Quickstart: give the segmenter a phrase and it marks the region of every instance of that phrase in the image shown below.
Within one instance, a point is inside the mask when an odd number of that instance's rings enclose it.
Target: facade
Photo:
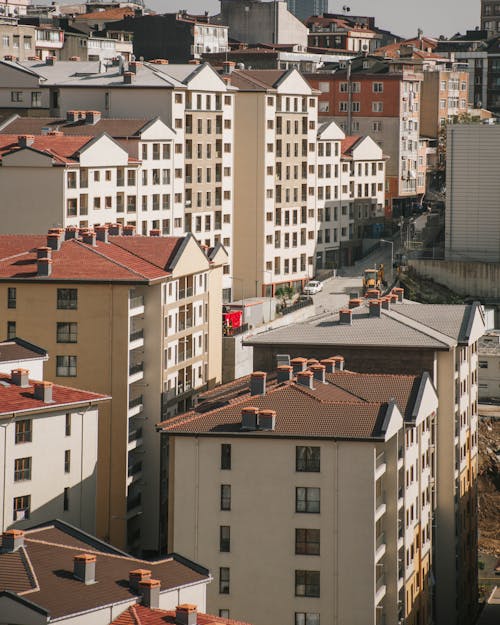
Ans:
[[[210,17],[192,16],[183,11],[176,13],[168,13],[161,15],[148,15],[128,17],[121,21],[114,22],[112,26],[114,31],[124,30],[133,33],[134,53],[136,58],[142,57],[147,60],[156,59],[166,59],[171,63],[179,64],[188,62],[194,59],[200,59],[203,53],[223,53],[229,50],[227,25],[215,23]]]
[[[333,119],[348,134],[370,135],[379,145],[389,158],[386,170],[386,216],[399,216],[410,211],[413,205],[421,199],[423,192],[417,184],[418,151],[419,147],[421,86],[423,76],[421,64],[413,59],[385,59],[374,57],[358,57],[348,64],[341,62],[341,68],[335,72],[317,72],[306,76],[311,86],[320,91],[319,102],[319,117],[325,121]]]
[[[316,173],[317,95],[297,71],[249,70],[233,70],[230,84],[238,89],[235,96],[235,143],[237,147],[234,166],[235,191],[234,235],[239,252],[234,259],[233,277],[237,282],[238,299],[256,295],[272,296],[277,286],[287,284],[300,288],[314,273],[314,263],[316,220]],[[248,258],[256,259],[249,264]]]
[[[305,22],[309,29],[309,36],[308,38],[309,48],[316,49],[342,49],[353,53],[360,54],[368,52],[372,52],[381,45],[382,35],[369,28],[368,23],[364,22],[356,22],[345,17],[335,16],[323,13],[310,13]]]
[[[489,263],[500,262],[500,234],[497,226],[498,220],[497,200],[499,191],[498,179],[496,175],[498,164],[498,147],[500,143],[500,128],[496,126],[473,124],[461,124],[448,127],[447,144],[447,191],[445,221],[445,255],[447,259],[483,261]]]
[[[204,253],[191,234],[181,238],[133,236],[134,227],[126,225],[122,236],[120,224],[110,229],[117,236],[108,236],[107,226],[93,230],[55,229],[48,235],[4,235],[0,242],[3,257],[0,281],[0,318],[15,325],[17,334],[44,344],[51,355],[45,370],[46,379],[111,395],[113,399],[100,411],[97,510],[97,534],[117,545],[127,545],[132,549],[158,551],[161,513],[158,494],[162,477],[159,462],[159,441],[153,427],[160,413],[166,418],[190,406],[194,393],[221,382],[221,355],[222,273],[227,257],[221,245]],[[16,264],[21,258],[23,262],[22,273]],[[14,292],[16,306],[9,306]]]
[[[293,358],[305,353],[314,358],[326,358],[334,351],[340,350],[353,369],[364,372],[377,372],[420,375],[424,370],[430,373],[438,395],[436,442],[436,518],[434,571],[435,575],[435,622],[462,625],[474,622],[477,608],[477,526],[478,346],[478,341],[484,332],[484,314],[480,305],[452,306],[406,304],[398,301],[388,309],[382,308],[380,317],[368,314],[364,305],[342,315],[276,330],[249,339],[244,343],[254,347],[254,368],[266,371],[274,370],[277,354],[288,354]]]
[[[260,371],[209,393],[194,411],[159,425],[169,447],[169,547],[182,548],[191,556],[196,552],[219,577],[208,591],[207,602],[210,610],[227,609],[231,615],[263,625],[270,622],[280,625],[322,622],[347,625],[407,622],[411,624],[431,622],[432,537],[434,457],[431,445],[436,425],[437,398],[429,377],[366,375],[341,370],[343,357],[321,361],[297,358],[268,376]],[[253,580],[254,593],[243,592],[250,576]],[[363,562],[352,575],[353,562]],[[197,522],[192,510],[200,511]]]
[[[9,530],[3,533],[0,554],[0,614],[10,623],[51,623],[64,621],[76,625],[88,625],[95,623],[110,625],[121,615],[136,610],[140,614],[149,609],[172,611],[179,605],[196,604],[204,611],[205,605],[206,586],[212,580],[208,570],[176,554],[154,562],[136,559],[89,534],[58,520],[23,531]]]
[[[289,11],[300,20],[304,21],[312,15],[317,16],[322,14],[328,12],[328,0],[287,0],[287,6]]]
[[[478,385],[479,401],[483,400],[496,399],[500,397],[500,333],[497,331],[489,331],[480,339],[478,351],[479,355],[479,381]]]
[[[293,44],[298,46],[299,50],[306,51],[308,44],[308,28],[289,11],[285,0],[279,0],[271,2],[264,2],[260,0],[221,0],[221,13],[213,19],[220,23],[228,26],[232,39],[250,44],[262,43],[271,44]]]
[[[487,32],[488,36],[492,37],[500,35],[500,8],[497,2],[492,0],[481,0],[481,29]]]
[[[2,470],[0,474],[0,487],[3,494],[0,504],[1,531],[13,528],[19,529],[57,517],[88,532],[94,532],[96,520],[98,409],[100,403],[111,398],[105,396],[62,386],[30,378],[30,370],[23,368],[15,368],[8,374],[0,372],[0,415],[3,443],[0,455]],[[20,351],[21,346],[16,345],[17,349],[7,345],[9,351]]]
[[[9,17],[17,17],[21,15],[26,15],[29,4],[29,0],[4,0],[0,9],[0,16],[8,18]]]

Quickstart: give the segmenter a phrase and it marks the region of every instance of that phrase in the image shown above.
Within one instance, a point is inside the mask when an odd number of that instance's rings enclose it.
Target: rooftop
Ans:
[[[76,121],[69,121],[65,118],[45,117],[21,117],[16,115],[5,122],[0,128],[0,141],[2,141],[1,135],[6,134],[14,136],[25,134],[40,135],[47,129],[51,131],[61,131],[70,136],[81,135],[88,137],[98,136],[105,133],[114,138],[123,138],[138,137],[141,131],[148,123],[148,119],[101,119],[95,123],[86,123],[83,118]]]
[[[29,360],[34,359],[38,360],[41,358],[48,360],[48,352],[44,349],[30,343],[20,338],[16,337],[16,338],[0,342],[0,363],[16,362],[22,360]]]
[[[92,140],[92,136],[83,136],[73,137],[54,135],[49,135],[33,136],[32,140],[28,146],[20,145],[19,135],[0,134],[0,162],[4,155],[24,149],[31,149],[48,155],[52,157],[56,163],[63,164],[76,163],[79,159],[79,152],[88,142]]]
[[[135,605],[130,607],[116,619],[110,625],[178,625],[175,616],[177,612],[157,609],[153,609],[140,605]],[[196,625],[250,625],[243,622],[202,613],[197,612]],[[189,606],[191,609],[195,606]]]
[[[207,570],[174,554],[162,560],[151,562],[134,558],[60,520],[24,532],[24,546],[11,553],[0,550],[0,591],[10,591],[23,596],[19,599],[26,599],[48,613],[51,620],[101,608],[116,603],[137,600],[138,594],[129,587],[129,571],[137,569],[146,569],[152,572],[152,578],[161,581],[161,592],[192,584],[210,582],[210,575]],[[76,579],[73,574],[73,557],[82,554],[96,555],[96,584],[86,584]]]

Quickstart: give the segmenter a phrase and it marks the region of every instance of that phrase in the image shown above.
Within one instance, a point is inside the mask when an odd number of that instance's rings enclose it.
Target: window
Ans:
[[[220,493],[220,506],[221,510],[231,510],[231,485],[223,484],[222,483]]]
[[[315,571],[295,570],[295,596],[316,597],[320,597],[320,571]]]
[[[25,458],[21,458],[15,459],[14,476],[14,481],[31,480],[31,457],[27,457]]]
[[[295,625],[320,625],[320,617],[319,613],[295,613]]]
[[[481,359],[478,363],[479,367],[484,369],[488,368],[488,361],[481,361]]]
[[[382,93],[383,91],[383,83],[378,82],[374,82],[373,85],[373,92],[376,93]]]
[[[69,198],[67,199],[67,203],[66,212],[68,217],[75,216],[77,216],[77,199],[75,198]]]
[[[66,413],[65,418],[65,436],[71,436],[71,413]]]
[[[56,375],[62,377],[76,377],[77,373],[77,356],[67,355],[56,355]]]
[[[220,526],[220,549],[219,547],[220,552],[230,552],[230,526]]]
[[[72,289],[60,288],[62,289],[57,289],[57,309],[77,309],[77,289],[70,288]]]
[[[221,470],[231,470],[231,444],[221,444]]]
[[[219,572],[219,594],[229,594],[230,590],[230,569],[227,567],[220,567]]]
[[[22,496],[13,498],[13,520],[17,521],[25,519],[29,519],[30,515],[30,495],[26,495]]]
[[[32,441],[32,419],[25,419],[23,420],[16,421],[15,428],[15,444],[26,443]]]
[[[320,447],[316,447],[296,446],[296,471],[301,472],[320,472]]]
[[[296,512],[313,513],[320,513],[320,488],[312,487],[296,487]]]
[[[11,102],[22,102],[23,100],[23,92],[21,91],[11,91]]]
[[[64,472],[66,473],[70,473],[71,465],[71,450],[65,450],[64,455]]]
[[[42,96],[41,92],[31,92],[31,105],[33,108],[37,108],[42,106]]]
[[[16,337],[16,322],[14,321],[7,321],[7,339],[12,339]]]
[[[77,322],[71,322],[67,323],[65,322],[57,322],[57,343],[77,343]]]
[[[69,509],[69,487],[65,487],[63,493],[63,509],[64,511],[68,511]]]
[[[320,529],[302,529],[296,528],[295,533],[295,553],[298,555],[320,555]]]
[[[383,102],[379,102],[375,101],[373,102],[372,103],[372,111],[375,112],[383,112]]]
[[[15,309],[17,305],[17,291],[15,287],[9,287],[7,293],[8,297],[7,298],[7,307],[10,309]]]
[[[219,617],[230,619],[230,610],[228,609],[219,609]]]

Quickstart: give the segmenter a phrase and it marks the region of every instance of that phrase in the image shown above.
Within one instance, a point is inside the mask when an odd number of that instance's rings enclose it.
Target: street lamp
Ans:
[[[391,284],[393,280],[393,255],[394,257],[393,251],[394,245],[393,241],[386,240],[382,239],[380,239],[379,243],[385,243],[390,244],[391,248],[391,264],[390,262],[391,270]]]

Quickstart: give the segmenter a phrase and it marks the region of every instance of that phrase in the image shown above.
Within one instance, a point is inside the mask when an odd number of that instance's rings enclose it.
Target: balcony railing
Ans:
[[[131,376],[144,370],[144,364],[143,362],[135,364],[129,366],[129,375]]]
[[[131,409],[138,406],[143,404],[143,397],[142,395],[140,396],[130,400],[129,403],[129,408]]]
[[[142,461],[140,461],[128,466],[128,476],[131,477],[135,475],[136,475],[142,471]]]
[[[130,333],[129,340],[131,342],[133,342],[137,340],[145,338],[144,337],[144,331],[145,330],[141,329]]]
[[[129,432],[128,439],[129,443],[136,441],[142,438],[142,429],[141,427],[136,429]]]
[[[129,305],[130,309],[138,308],[139,307],[144,306],[144,296],[137,296],[135,297],[131,297],[129,301]]]
[[[141,493],[138,494],[128,499],[127,500],[127,511],[129,511],[141,505]]]

